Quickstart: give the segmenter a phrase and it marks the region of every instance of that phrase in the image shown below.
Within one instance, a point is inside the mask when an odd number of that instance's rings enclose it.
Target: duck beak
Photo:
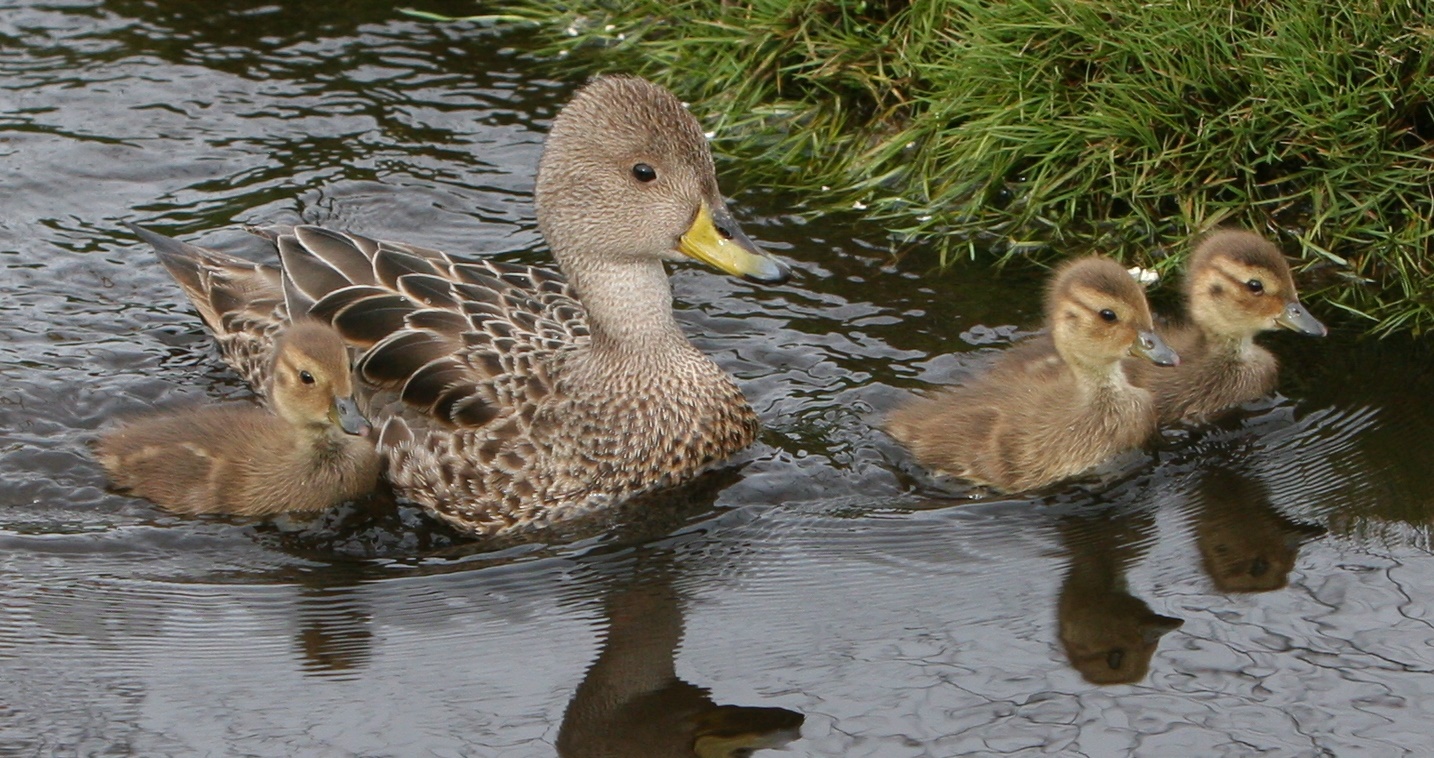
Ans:
[[[768,707],[750,707],[722,705],[690,718],[694,732],[693,753],[702,758],[713,758],[747,754],[762,748],[778,748],[800,737],[800,728],[805,720],[802,715],[782,708]]]
[[[1138,335],[1130,350],[1131,354],[1146,359],[1159,366],[1178,366],[1180,362],[1178,354],[1172,349],[1153,331],[1143,330]]]
[[[336,397],[329,413],[330,420],[337,425],[347,434],[361,436],[366,436],[372,431],[369,423],[361,413],[355,400],[351,395],[343,397]]]
[[[704,201],[689,229],[681,235],[677,249],[681,253],[726,273],[762,283],[780,284],[790,277],[790,267],[759,248],[742,232],[725,207],[718,207],[715,212]]]
[[[1292,301],[1284,309],[1274,320],[1276,325],[1305,335],[1322,337],[1327,335],[1327,328],[1321,322],[1311,315],[1305,307],[1298,301]]]

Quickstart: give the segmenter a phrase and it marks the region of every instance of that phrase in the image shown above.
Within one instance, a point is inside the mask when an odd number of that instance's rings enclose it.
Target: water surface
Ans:
[[[853,218],[804,222],[723,162],[723,181],[748,232],[795,263],[792,283],[765,289],[686,266],[673,272],[681,322],[697,344],[737,377],[767,424],[761,442],[660,512],[577,542],[493,547],[462,542],[415,510],[376,497],[305,524],[176,517],[107,490],[85,442],[111,419],[157,407],[249,396],[219,361],[183,296],[120,221],[136,221],[256,260],[271,253],[239,225],[310,222],[456,251],[546,261],[532,215],[531,185],[545,127],[577,81],[555,81],[523,54],[524,36],[402,19],[388,3],[135,2],[21,2],[0,20],[0,610],[0,752],[24,755],[680,755],[744,745],[809,756],[1419,754],[1428,743],[1434,575],[1428,527],[1434,507],[1434,353],[1425,340],[1364,341],[1342,328],[1325,341],[1270,335],[1285,367],[1280,394],[1211,427],[1177,430],[1098,477],[1024,497],[972,501],[921,474],[872,424],[910,390],[959,381],[1038,320],[1040,272],[961,267],[931,276],[918,249],[895,258],[880,230]],[[471,13],[459,1],[433,10]]]

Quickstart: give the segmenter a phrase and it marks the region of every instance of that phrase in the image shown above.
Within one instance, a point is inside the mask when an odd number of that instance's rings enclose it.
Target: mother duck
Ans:
[[[379,443],[394,490],[466,532],[489,536],[573,519],[654,489],[679,484],[754,442],[760,424],[733,380],[687,340],[673,317],[671,287],[662,261],[691,258],[759,282],[781,283],[790,271],[744,236],[727,211],[717,185],[712,158],[700,126],[671,92],[640,78],[607,75],[580,89],[554,120],[540,163],[535,193],[538,224],[563,274],[529,266],[451,256],[437,251],[309,226],[261,233],[278,247],[281,267],[256,264],[139,229],[215,335],[225,360],[261,392],[276,333],[292,318],[304,316],[331,323],[357,355],[355,367],[368,417],[383,423]]]

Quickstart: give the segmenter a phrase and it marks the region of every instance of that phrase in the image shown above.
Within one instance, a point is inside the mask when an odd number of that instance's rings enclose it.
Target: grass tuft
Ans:
[[[718,151],[741,160],[746,177],[803,199],[802,208],[813,213],[853,208],[944,263],[958,256],[993,255],[999,263],[1102,251],[1161,271],[1177,266],[1195,236],[1216,225],[1242,225],[1269,234],[1299,258],[1309,296],[1364,319],[1375,333],[1434,328],[1434,4],[1419,0],[1268,0],[1002,0],[749,0],[504,0],[503,15],[539,24],[546,54],[579,72],[620,69],[641,73],[674,88],[715,132]]]

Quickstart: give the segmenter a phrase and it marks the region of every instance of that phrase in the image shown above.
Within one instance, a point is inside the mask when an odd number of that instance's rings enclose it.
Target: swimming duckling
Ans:
[[[1276,357],[1252,340],[1260,332],[1282,328],[1313,336],[1324,336],[1328,330],[1302,306],[1288,265],[1276,246],[1255,233],[1227,228],[1213,232],[1199,244],[1189,258],[1184,285],[1188,324],[1162,330],[1162,336],[1182,356],[1183,364],[1175,370],[1150,370],[1147,366],[1127,365],[1133,382],[1154,392],[1161,421],[1203,421],[1226,409],[1271,393],[1275,386],[1278,370]]]
[[[891,414],[885,428],[928,468],[1008,491],[1028,490],[1077,474],[1142,443],[1156,431],[1156,415],[1152,395],[1128,382],[1120,359],[1133,353],[1159,365],[1177,365],[1179,358],[1155,333],[1142,289],[1119,264],[1106,258],[1090,257],[1070,262],[1059,268],[1046,296],[1045,313],[1057,357],[1031,360],[1014,352],[977,380],[930,397],[912,400]]]
[[[285,512],[316,511],[367,493],[376,486],[381,463],[367,424],[353,398],[348,353],[341,339],[330,327],[312,321],[290,325],[278,339],[267,393],[274,414],[252,405],[213,406],[159,414],[135,421],[103,436],[96,444],[97,457],[117,486],[178,513],[222,513],[263,517]]]

